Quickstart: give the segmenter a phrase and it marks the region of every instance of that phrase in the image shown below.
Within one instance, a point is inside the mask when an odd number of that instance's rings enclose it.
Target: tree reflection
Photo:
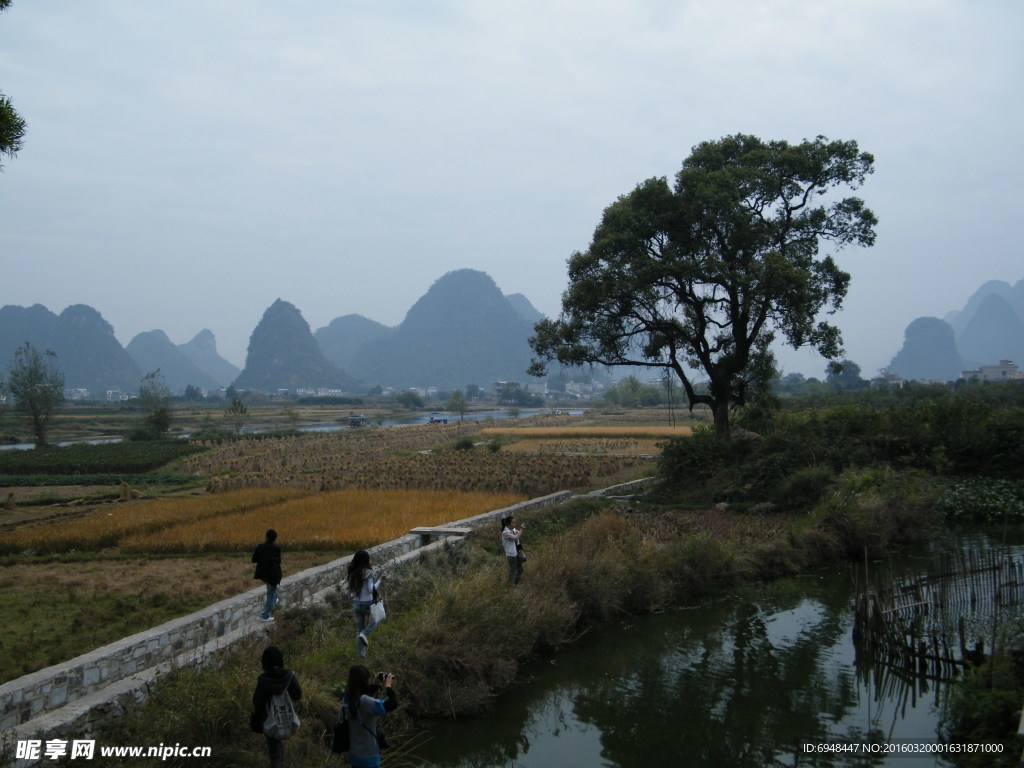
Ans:
[[[537,681],[503,697],[499,712],[471,723],[464,722],[436,735],[443,740],[458,739],[459,761],[445,763],[432,756],[435,765],[473,767],[540,765],[530,747],[543,741],[546,760],[551,750],[564,750],[558,765],[627,768],[655,765],[742,768],[772,766],[866,766],[883,764],[884,757],[800,753],[802,745],[841,738],[850,742],[886,740],[877,729],[840,726],[861,706],[862,691],[854,668],[851,645],[850,589],[841,578],[829,581],[797,580],[797,586],[764,587],[758,594],[692,610],[641,619],[544,664]]]

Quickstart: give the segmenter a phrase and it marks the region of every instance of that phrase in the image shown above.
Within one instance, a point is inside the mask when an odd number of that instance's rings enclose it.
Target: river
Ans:
[[[441,768],[635,768],[655,766],[692,766],[696,768],[762,768],[766,766],[944,766],[949,764],[935,755],[858,757],[808,752],[808,746],[837,741],[853,744],[868,741],[891,745],[935,742],[944,687],[923,679],[904,679],[881,665],[857,664],[852,639],[854,589],[851,566],[840,566],[751,588],[701,607],[625,620],[536,665],[529,680],[501,697],[492,713],[476,719],[432,722],[428,739],[417,751],[411,764]],[[883,566],[901,573],[924,572],[925,555]],[[952,546],[991,546],[987,538],[974,536],[952,542]],[[1010,551],[1024,551],[1018,543]]]

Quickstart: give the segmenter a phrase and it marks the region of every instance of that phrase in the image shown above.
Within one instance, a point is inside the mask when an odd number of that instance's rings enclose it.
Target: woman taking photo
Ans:
[[[525,522],[520,528],[516,528],[516,520],[514,516],[508,515],[501,519],[502,530],[501,538],[508,565],[508,582],[517,586],[524,569],[522,563],[525,558],[522,554],[520,539],[525,529]]]
[[[366,658],[369,642],[368,637],[378,625],[370,617],[370,607],[375,600],[377,587],[387,578],[387,571],[382,571],[378,576],[371,568],[368,551],[360,550],[354,555],[347,568],[347,584],[353,599],[353,610],[356,628],[356,650],[359,658]]]
[[[386,699],[376,699],[373,694],[377,687],[373,685],[369,671],[365,666],[357,665],[350,668],[346,690],[342,699],[339,719],[348,725],[349,735],[348,764],[354,768],[378,768],[381,764],[380,759],[381,741],[377,732],[377,718],[385,718],[399,706],[392,687],[393,675],[381,673],[376,678],[384,685]]]

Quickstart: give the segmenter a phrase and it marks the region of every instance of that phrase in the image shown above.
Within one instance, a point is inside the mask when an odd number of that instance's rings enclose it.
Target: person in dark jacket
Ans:
[[[382,673],[377,677],[384,687],[386,699],[377,699],[373,694],[379,688],[373,684],[370,672],[365,666],[357,665],[350,668],[345,694],[342,699],[339,720],[348,723],[350,739],[348,758],[351,768],[376,768],[380,767],[380,738],[377,731],[377,719],[386,717],[399,706],[392,687],[393,675]]]
[[[250,724],[252,731],[263,733],[263,724],[268,714],[268,705],[274,694],[287,690],[289,697],[294,701],[298,701],[303,694],[297,678],[293,672],[284,668],[284,661],[282,651],[275,646],[269,646],[262,652],[261,663],[264,672],[259,676],[252,700],[254,710]],[[284,768],[284,741],[266,736],[270,768]]]
[[[256,564],[254,579],[261,579],[266,585],[266,597],[264,607],[260,617],[260,621],[269,622],[273,621],[272,610],[277,601],[277,589],[282,579],[281,558],[281,549],[275,542],[278,534],[273,528],[266,531],[264,543],[257,546],[252,557],[252,562]]]

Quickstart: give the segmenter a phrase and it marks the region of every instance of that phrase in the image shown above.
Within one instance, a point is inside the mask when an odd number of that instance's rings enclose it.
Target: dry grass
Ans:
[[[635,438],[662,439],[688,437],[692,435],[692,428],[688,426],[606,426],[570,427],[524,427],[514,428],[492,427],[485,428],[480,431],[481,435],[488,437],[495,436],[502,436],[522,438],[547,438],[568,439],[591,438],[608,438],[619,439],[628,437]]]
[[[268,528],[275,528],[279,534],[279,543],[295,549],[359,549],[396,538],[415,527],[436,525],[512,505],[526,498],[518,494],[466,493],[454,491],[406,491],[346,490],[301,498],[236,514],[203,519],[163,530],[128,537],[122,543],[123,551],[162,552],[245,551]]]
[[[0,567],[0,591],[9,598],[37,594],[43,603],[47,594],[74,592],[83,599],[100,594],[123,596],[144,601],[188,603],[197,600],[207,604],[232,597],[262,584],[252,578],[254,567],[247,554],[214,556],[199,558],[109,559],[75,562],[21,563]],[[336,559],[336,552],[293,552],[285,546],[282,565],[286,576]],[[262,534],[250,542],[249,549],[254,549],[262,540]],[[0,615],[3,615],[3,601],[0,601]]]
[[[602,438],[571,440],[547,440],[524,438],[503,446],[501,450],[517,453],[533,453],[553,455],[579,454],[588,455],[623,455],[648,456],[661,454],[662,441],[654,439],[612,439]]]

